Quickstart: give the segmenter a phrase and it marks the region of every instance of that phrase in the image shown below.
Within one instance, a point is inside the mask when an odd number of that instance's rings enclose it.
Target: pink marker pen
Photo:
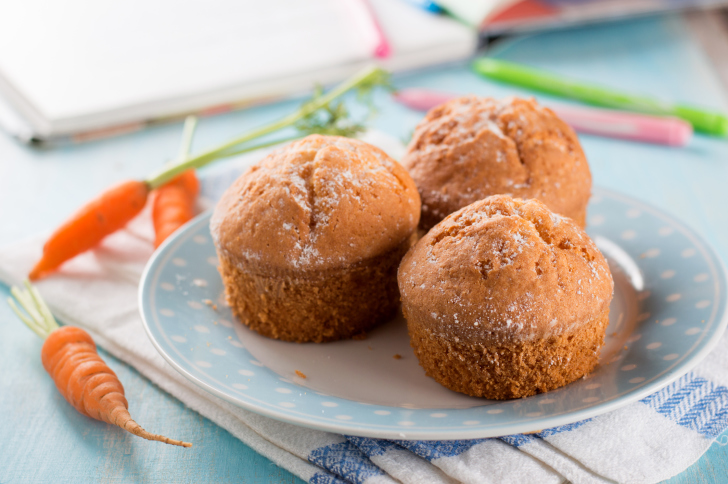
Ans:
[[[692,136],[693,130],[690,124],[678,118],[652,116],[621,111],[561,105],[551,105],[550,108],[576,131],[608,137],[680,147],[688,144]],[[426,110],[459,96],[455,94],[433,91],[425,89],[409,88],[395,94],[395,100],[413,109],[420,110]]]

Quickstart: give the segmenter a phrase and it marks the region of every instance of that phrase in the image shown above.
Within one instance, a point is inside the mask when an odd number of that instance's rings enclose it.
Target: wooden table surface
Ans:
[[[40,340],[17,320],[4,303],[0,306],[0,483],[157,482],[212,482],[289,483],[302,481],[268,461],[223,430],[168,396],[126,364],[102,354],[124,383],[130,402],[130,411],[143,426],[156,432],[193,441],[196,447],[189,450],[147,442],[80,415],[61,399],[39,363]],[[513,42],[499,53],[502,57],[612,86],[726,110],[725,97],[699,45],[690,38],[679,17],[659,17],[527,37]],[[0,134],[0,245],[51,229],[88,198],[120,179],[144,176],[176,154],[180,137],[180,124],[158,127],[118,138],[49,150],[29,148]],[[697,135],[689,147],[678,149],[584,136],[580,137],[592,167],[595,184],[618,190],[653,204],[679,217],[713,244],[723,259],[728,261],[728,142]],[[532,94],[481,80],[461,65],[396,77],[398,87],[414,86],[495,96]],[[202,120],[195,143],[200,150],[291,110],[299,101],[290,101]],[[668,482],[724,482],[728,473],[728,433],[724,433],[697,463]],[[373,126],[405,140],[422,115],[393,104],[388,95],[381,94],[377,100],[381,110]],[[0,296],[6,297],[8,289],[0,284]]]

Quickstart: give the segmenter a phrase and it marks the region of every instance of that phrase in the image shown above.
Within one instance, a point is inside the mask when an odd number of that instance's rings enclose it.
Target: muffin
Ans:
[[[420,213],[420,200],[414,183],[405,170],[381,150],[361,141],[339,137],[313,135],[292,143],[272,153],[242,175],[224,194],[215,209],[210,226],[217,252],[228,303],[239,320],[264,336],[294,342],[326,342],[360,335],[393,316],[398,307],[397,266],[413,242]]]
[[[591,176],[588,164],[576,135],[571,128],[549,109],[539,106],[535,101],[512,98],[503,100],[468,96],[452,100],[432,109],[418,125],[402,162],[418,186],[422,201],[421,229],[427,230],[456,210],[492,195],[505,194],[524,199],[537,198],[558,214],[571,218],[583,228],[586,223],[586,210],[591,188]]]
[[[608,323],[609,307],[613,291],[613,281],[606,261],[593,242],[575,222],[550,212],[541,201],[513,199],[505,195],[497,195],[476,202],[450,215],[428,232],[405,256],[399,269],[398,280],[412,348],[427,374],[449,389],[470,395],[492,399],[512,399],[556,389],[590,373],[596,365]]]

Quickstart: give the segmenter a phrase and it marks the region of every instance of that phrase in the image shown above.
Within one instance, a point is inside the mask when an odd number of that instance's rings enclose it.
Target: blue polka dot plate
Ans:
[[[199,216],[165,243],[147,265],[140,289],[140,307],[147,333],[162,356],[188,379],[214,395],[253,412],[301,426],[359,436],[400,439],[469,439],[529,432],[583,420],[639,400],[686,373],[713,349],[728,323],[725,270],[715,252],[699,236],[667,214],[628,197],[596,188],[589,208],[588,231],[609,261],[615,282],[615,295],[611,306],[610,323],[598,367],[591,375],[556,391],[512,401],[493,401],[465,396],[446,389],[425,375],[411,350],[404,321],[400,316],[370,333],[366,339],[322,344],[301,344],[282,342],[262,337],[235,320],[225,304],[215,251],[208,231],[209,213]]]

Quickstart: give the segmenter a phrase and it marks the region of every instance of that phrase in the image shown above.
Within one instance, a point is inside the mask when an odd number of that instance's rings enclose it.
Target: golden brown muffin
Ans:
[[[449,389],[475,396],[496,399],[520,398],[561,387],[589,373],[595,367],[608,323],[609,306],[612,296],[613,282],[606,260],[583,230],[571,220],[552,213],[538,200],[521,201],[501,194],[476,202],[452,214],[438,224],[407,253],[399,269],[398,280],[412,347],[427,374]]]
[[[398,299],[396,276],[398,264],[412,243],[420,212],[420,200],[415,185],[405,170],[379,149],[361,141],[339,137],[312,135],[275,151],[243,174],[222,196],[211,219],[211,231],[217,250],[228,301],[236,317],[264,336],[295,342],[322,342],[351,337],[362,333],[391,317],[396,311]]]
[[[497,194],[505,194],[524,199],[538,198],[554,212],[571,218],[584,228],[586,223],[586,209],[591,189],[591,176],[588,164],[576,135],[573,130],[549,109],[539,106],[535,101],[512,98],[501,100],[468,96],[452,100],[432,109],[418,125],[402,162],[418,186],[422,201],[421,229],[427,230],[451,213],[478,200]]]

